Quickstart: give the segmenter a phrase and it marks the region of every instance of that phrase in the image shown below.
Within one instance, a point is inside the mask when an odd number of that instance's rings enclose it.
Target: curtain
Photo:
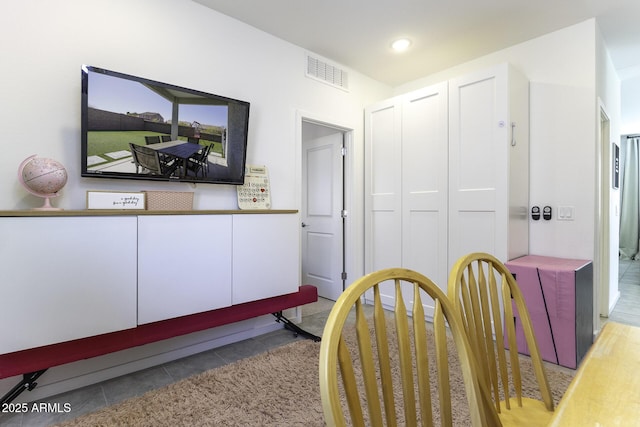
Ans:
[[[620,228],[619,251],[620,259],[633,259],[640,258],[639,251],[640,208],[639,181],[639,162],[640,164],[639,152],[640,136],[627,138],[622,157],[621,207],[620,222]]]

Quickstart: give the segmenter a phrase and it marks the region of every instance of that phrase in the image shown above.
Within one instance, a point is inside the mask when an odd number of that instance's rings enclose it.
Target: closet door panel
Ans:
[[[419,272],[430,278],[444,290],[447,284],[446,278],[447,252],[441,250],[438,243],[447,238],[447,229],[441,227],[442,217],[438,212],[418,211],[413,211],[407,217],[405,228],[406,232],[403,241],[404,249],[404,257],[403,262],[405,267]]]
[[[400,142],[400,138],[398,126],[398,116],[400,113],[400,105],[394,104],[385,107],[370,113],[371,143],[371,148],[369,152],[371,172],[370,178],[371,194],[375,196],[381,196],[394,195],[398,193],[399,179],[397,174],[399,165]]]
[[[443,82],[409,94],[404,97],[402,105],[402,182],[403,266],[417,271],[427,276],[442,287],[446,289],[447,271],[446,255],[447,251],[447,227],[448,155],[447,148],[448,104],[447,83]],[[445,256],[445,263],[442,262],[441,256]]]
[[[483,251],[489,252],[506,261],[507,223],[508,218],[507,199],[508,155],[507,151],[509,143],[508,136],[510,128],[506,93],[508,68],[504,65],[468,75],[450,82],[449,184],[450,188],[449,267],[460,257],[470,252]]]
[[[472,189],[461,190],[456,205],[458,212],[479,212],[494,211],[496,204],[496,197],[497,197],[495,188],[476,188]]]
[[[367,254],[365,258],[365,272],[367,273],[388,267],[396,267],[401,265],[402,248],[401,203],[401,136],[400,122],[401,106],[397,99],[391,99],[365,109],[365,213],[365,246]]]
[[[378,211],[371,213],[370,217],[371,225],[370,249],[368,254],[369,266],[367,273],[386,268],[397,267],[402,266],[402,254],[400,249],[402,244],[400,231],[399,233],[400,224],[397,219],[397,212],[390,212]],[[393,307],[395,300],[395,290],[391,282],[380,287],[380,292],[383,304]]]
[[[396,215],[389,212],[376,212],[371,215],[371,224],[373,232],[371,238],[371,271],[376,271],[384,268],[397,267],[402,266],[402,260],[401,253],[398,249],[400,246],[400,235],[396,230],[399,225],[396,220]]]
[[[455,127],[451,132],[457,136],[455,145],[453,145],[452,160],[455,159],[458,191],[470,191],[491,189],[495,190],[497,183],[497,178],[493,167],[499,148],[495,144],[499,128],[494,106],[497,102],[495,93],[496,77],[458,86],[456,100],[458,101],[457,112],[452,122]]]
[[[471,212],[459,212],[450,222],[457,223],[456,227],[450,229],[449,234],[452,246],[455,245],[461,256],[473,252],[485,252],[493,254],[501,251],[505,243],[497,239],[497,233],[496,217],[494,212],[482,212],[475,211]],[[458,258],[448,261],[455,262]]]

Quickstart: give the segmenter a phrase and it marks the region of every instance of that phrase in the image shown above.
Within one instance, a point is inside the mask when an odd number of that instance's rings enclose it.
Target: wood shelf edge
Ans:
[[[49,211],[33,210],[0,210],[0,217],[61,217],[84,216],[130,216],[153,215],[214,215],[237,214],[294,214],[300,211],[293,209],[263,210],[198,210],[178,211],[136,210],[86,210],[53,210]]]

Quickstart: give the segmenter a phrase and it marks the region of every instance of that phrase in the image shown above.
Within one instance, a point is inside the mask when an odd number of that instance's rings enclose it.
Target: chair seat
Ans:
[[[516,427],[537,426],[544,426],[548,425],[554,412],[547,411],[544,402],[534,399],[522,397],[522,406],[518,406],[517,398],[510,398],[510,403],[511,409],[507,409],[503,400],[501,406],[502,410],[498,415],[502,423],[503,427],[512,426]]]

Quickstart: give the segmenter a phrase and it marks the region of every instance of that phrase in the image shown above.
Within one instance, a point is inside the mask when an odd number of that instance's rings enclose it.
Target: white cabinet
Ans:
[[[136,327],[136,216],[119,217],[31,217],[1,218],[0,223],[0,285],[2,289],[0,300],[0,354]]]
[[[164,215],[139,217],[138,266],[138,323],[142,324],[210,310],[295,292],[299,286],[299,217],[293,214],[258,214],[245,213],[222,215]]]
[[[297,291],[300,283],[300,252],[299,215],[265,215],[237,214],[233,217],[233,293],[232,304],[237,304],[295,292]]]
[[[0,354],[128,329],[144,324],[296,292],[300,284],[299,217],[294,211],[252,213],[231,211],[190,214],[122,214],[102,215],[85,211],[60,211],[56,213],[22,213],[17,216],[10,210],[0,213],[0,338]]]
[[[158,215],[158,216],[138,216],[138,325],[166,319],[215,309],[231,305],[231,246],[232,224],[231,215]]]
[[[365,110],[365,270],[369,272],[388,267],[401,266],[421,272],[445,289],[449,270],[458,257],[473,251],[491,252],[504,261],[528,253],[528,82],[506,63],[483,71],[435,85],[378,103]]]
[[[440,284],[446,283],[447,267],[447,156],[447,103],[447,83],[442,83],[379,103],[367,109],[365,134],[366,144],[365,182],[366,210],[365,226],[366,270],[370,272],[384,268],[401,266],[421,272]]]
[[[480,251],[490,253],[504,261],[528,254],[529,142],[529,82],[507,64],[504,64],[450,81],[449,169],[449,259],[451,263],[467,253]]]

